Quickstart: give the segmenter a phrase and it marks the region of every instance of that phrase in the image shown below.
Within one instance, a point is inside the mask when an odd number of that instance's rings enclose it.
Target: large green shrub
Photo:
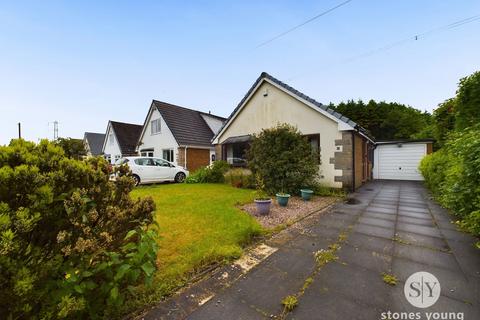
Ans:
[[[215,161],[212,165],[200,168],[193,173],[186,179],[186,183],[221,183],[225,182],[225,176],[224,178],[225,173],[229,170],[230,166],[226,161]]]
[[[154,273],[157,248],[155,231],[146,227],[151,223],[154,204],[151,199],[133,200],[128,196],[133,187],[133,181],[128,174],[120,178],[116,184],[109,182],[109,166],[102,158],[92,158],[85,162],[66,157],[62,149],[47,141],[36,144],[20,140],[13,140],[10,145],[0,147],[0,319],[54,319],[61,318],[78,319],[112,317],[123,301],[135,293],[137,285],[150,282]]]
[[[432,154],[425,157],[421,162],[420,169],[425,179],[427,185],[442,205],[450,209],[458,216],[460,225],[478,236],[480,231],[480,125],[477,125],[465,130],[459,132],[451,133],[444,147],[440,150]]]
[[[480,122],[480,70],[468,76],[460,79],[459,86],[457,91],[455,111],[455,126],[458,131],[474,125]]]
[[[248,165],[255,176],[260,176],[268,193],[285,192],[294,194],[298,193],[300,188],[313,184],[318,173],[319,167],[318,155],[315,155],[310,144],[304,136],[295,128],[286,124],[282,124],[270,129],[265,129],[259,134],[254,136],[249,149],[247,153],[248,157]]]

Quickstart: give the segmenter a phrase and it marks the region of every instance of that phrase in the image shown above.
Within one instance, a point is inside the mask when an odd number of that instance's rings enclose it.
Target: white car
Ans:
[[[118,160],[114,165],[122,165],[127,164],[131,171],[136,184],[136,185],[150,183],[169,181],[173,181],[179,183],[184,182],[185,178],[188,176],[189,172],[183,168],[160,158],[148,157],[125,157]]]

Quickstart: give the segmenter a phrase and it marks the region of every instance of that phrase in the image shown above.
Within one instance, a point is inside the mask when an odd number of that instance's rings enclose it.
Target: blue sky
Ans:
[[[346,5],[263,47],[255,48],[262,42],[343,1],[340,0],[310,1],[270,1],[263,1],[57,1],[13,1],[0,3],[0,144],[4,144],[17,135],[17,122],[22,122],[24,138],[31,140],[53,136],[52,121],[59,120],[59,136],[82,138],[85,131],[105,132],[108,119],[142,124],[152,98],[221,115],[228,116],[261,72],[265,71],[323,103],[354,99],[395,101],[430,111],[439,103],[454,95],[459,78],[480,69],[480,20],[442,32],[352,61],[345,61],[368,51],[480,13],[480,1],[428,0],[354,0]]]

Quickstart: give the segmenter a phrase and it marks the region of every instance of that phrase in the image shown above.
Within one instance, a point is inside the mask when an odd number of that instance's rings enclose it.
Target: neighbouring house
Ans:
[[[434,139],[423,139],[421,140],[406,140],[384,141],[377,141],[374,153],[374,161],[375,165],[373,169],[373,178],[376,179],[403,180],[409,180],[422,181],[423,177],[418,168],[421,160],[424,156],[433,152]]]
[[[104,154],[102,152],[103,143],[104,145],[105,134],[99,133],[85,132],[83,140],[83,142],[85,149],[87,157],[88,157],[96,156]]]
[[[223,125],[225,118],[208,113],[190,109],[164,102],[153,100],[146,117],[137,145],[137,152],[143,156],[152,156],[159,157],[178,165],[182,166],[188,170],[193,171],[200,167],[208,165],[215,160],[215,149],[211,142],[213,137]]]
[[[212,141],[216,149],[216,157],[227,161],[235,165],[244,165],[246,153],[252,135],[258,133],[263,129],[270,128],[282,123],[287,123],[296,127],[310,142],[314,151],[318,153],[321,162],[319,166],[319,181],[326,186],[338,188],[355,189],[372,178],[373,154],[375,143],[364,129],[348,118],[340,114],[266,73],[262,73],[231,114]]]
[[[132,124],[113,121],[109,121],[108,124],[102,149],[105,159],[113,164],[122,157],[127,156],[137,156],[136,147],[137,142],[143,127],[142,125]]]

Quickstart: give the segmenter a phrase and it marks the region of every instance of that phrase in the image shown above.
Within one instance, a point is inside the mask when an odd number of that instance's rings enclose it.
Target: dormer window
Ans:
[[[161,120],[160,118],[151,121],[151,134],[157,134],[161,132]]]

